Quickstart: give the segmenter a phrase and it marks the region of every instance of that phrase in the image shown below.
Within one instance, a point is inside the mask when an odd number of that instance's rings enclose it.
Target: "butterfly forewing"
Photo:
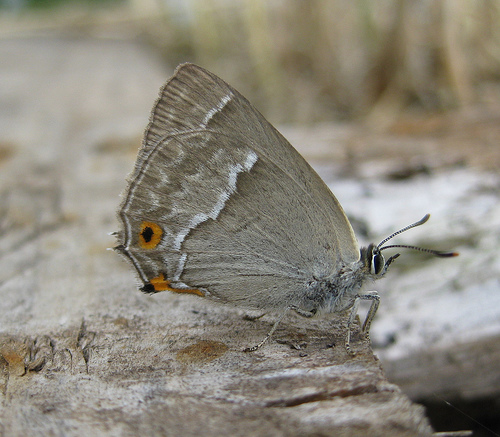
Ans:
[[[120,233],[122,250],[131,259],[144,282],[163,274],[176,287],[189,287],[205,289],[223,301],[245,301],[248,306],[259,307],[260,295],[267,292],[269,301],[293,303],[299,289],[312,279],[334,274],[339,261],[352,262],[359,259],[359,250],[351,227],[340,205],[320,178],[305,161],[244,97],[216,76],[191,63],[180,67],[164,87],[154,108],[142,148],[119,214],[124,230]],[[149,226],[149,222],[158,224],[160,230]]]

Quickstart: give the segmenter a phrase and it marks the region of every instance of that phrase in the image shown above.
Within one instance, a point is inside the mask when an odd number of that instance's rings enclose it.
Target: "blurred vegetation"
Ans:
[[[120,2],[120,14],[108,13],[108,22],[100,21],[100,26],[128,26],[134,30],[129,35],[142,38],[159,50],[170,67],[184,61],[193,61],[219,74],[245,94],[274,121],[307,123],[335,119],[364,118],[376,123],[388,120],[405,110],[443,111],[481,103],[496,104],[500,95],[497,91],[500,74],[500,0],[278,0],[130,0]],[[114,0],[100,2],[87,0],[87,5],[108,4]],[[90,24],[100,14],[97,10],[94,15],[88,15]],[[42,3],[42,0],[23,0],[27,4]]]
[[[107,4],[123,3],[127,0],[0,0],[0,8],[7,10],[13,10],[17,11],[29,9],[53,9],[62,6],[75,5],[79,5],[101,7]]]

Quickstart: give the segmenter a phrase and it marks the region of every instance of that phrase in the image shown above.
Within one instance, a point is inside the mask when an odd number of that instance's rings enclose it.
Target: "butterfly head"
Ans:
[[[422,219],[403,228],[389,236],[377,245],[371,244],[366,248],[362,249],[361,257],[364,259],[366,268],[376,279],[384,275],[394,260],[400,256],[399,252],[393,255],[386,260],[382,252],[383,250],[395,248],[402,248],[420,251],[440,257],[453,257],[459,254],[456,252],[447,252],[429,249],[415,246],[405,245],[390,245],[384,246],[385,243],[401,233],[413,228],[421,225],[428,221],[430,214],[426,214]]]

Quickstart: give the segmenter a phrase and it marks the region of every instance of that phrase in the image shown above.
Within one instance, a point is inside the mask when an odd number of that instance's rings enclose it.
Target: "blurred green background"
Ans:
[[[438,112],[475,105],[496,105],[499,100],[500,56],[500,0],[352,0],[273,0],[43,0],[0,0],[0,35],[9,35],[19,30],[19,23],[33,28],[63,31],[79,35],[105,36],[137,38],[156,48],[171,69],[180,62],[193,61],[215,72],[234,85],[275,122],[312,123],[335,119],[340,120],[363,119],[375,125],[389,123],[403,111]]]

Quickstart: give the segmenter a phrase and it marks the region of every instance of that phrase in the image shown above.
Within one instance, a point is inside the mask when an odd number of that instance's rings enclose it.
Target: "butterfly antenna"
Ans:
[[[382,250],[393,248],[403,248],[415,250],[431,254],[438,257],[454,257],[459,255],[458,252],[447,252],[430,249],[420,247],[416,246],[406,245],[391,245],[383,247],[379,249]]]
[[[407,245],[395,245],[383,246],[386,242],[390,240],[396,236],[410,229],[421,225],[427,222],[430,218],[430,214],[426,214],[422,219],[403,228],[395,232],[383,240],[377,247],[379,250],[383,250],[391,248],[404,248],[423,252],[431,254],[438,257],[451,257],[458,256],[458,252],[448,252],[429,249],[415,246]]]
[[[377,246],[380,250],[382,245],[388,241],[398,235],[410,229],[421,225],[427,222],[430,217],[430,214],[426,214],[422,219],[399,230],[395,232],[386,238],[381,242]]]

